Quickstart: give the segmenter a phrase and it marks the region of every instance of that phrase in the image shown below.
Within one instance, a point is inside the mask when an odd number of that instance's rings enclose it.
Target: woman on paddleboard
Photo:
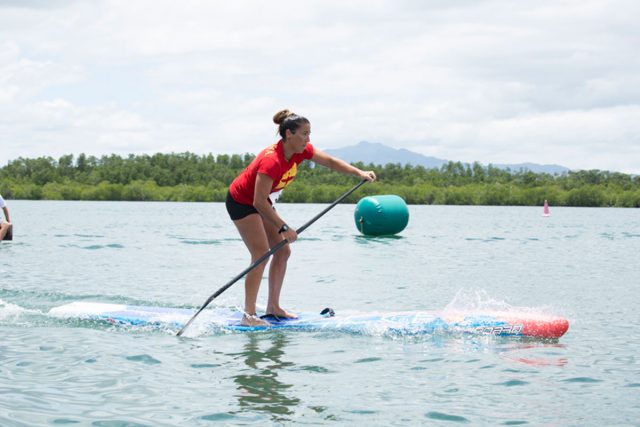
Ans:
[[[5,219],[0,219],[0,242],[2,242],[10,231],[12,226],[11,222],[8,208],[5,201],[0,194],[0,209],[2,209],[4,214]],[[7,239],[11,239],[10,235]]]
[[[274,123],[278,125],[279,141],[260,152],[247,168],[230,185],[226,200],[226,208],[250,253],[253,263],[284,238],[291,244],[297,239],[297,232],[288,226],[273,207],[268,195],[281,191],[295,179],[298,165],[306,159],[336,171],[372,181],[376,179],[374,171],[364,171],[314,148],[310,143],[310,120],[284,109],[276,113],[273,118]],[[280,294],[290,253],[289,245],[286,245],[272,256],[269,272],[269,292],[266,313],[281,318],[295,318],[296,316],[280,307]],[[261,326],[270,324],[256,316],[256,301],[266,261],[248,273],[245,280],[245,306],[242,324],[248,326]]]

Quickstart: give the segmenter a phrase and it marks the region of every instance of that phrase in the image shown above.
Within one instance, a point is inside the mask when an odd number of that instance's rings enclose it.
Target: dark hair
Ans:
[[[279,111],[273,116],[273,120],[275,124],[279,125],[278,132],[283,139],[285,138],[286,134],[286,130],[290,130],[294,134],[300,126],[304,124],[310,124],[309,120],[304,117],[291,112],[287,108]]]

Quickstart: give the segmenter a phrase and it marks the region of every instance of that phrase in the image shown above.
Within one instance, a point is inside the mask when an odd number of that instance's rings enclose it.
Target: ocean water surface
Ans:
[[[317,311],[330,306],[338,313],[420,310],[510,308],[564,316],[570,320],[569,332],[557,341],[527,340],[480,335],[397,335],[374,329],[360,333],[284,331],[241,332],[194,330],[178,339],[173,328],[128,327],[48,315],[50,309],[76,300],[197,309],[210,295],[250,264],[247,253],[222,204],[24,201],[8,201],[14,223],[14,241],[0,243],[0,425],[188,426],[229,425],[543,425],[553,426],[640,425],[640,300],[639,296],[640,210],[626,209],[551,208],[551,218],[542,218],[542,207],[409,206],[409,226],[394,238],[372,238],[359,235],[353,220],[354,205],[338,205],[302,234],[293,247],[282,299],[283,306],[294,311]],[[291,226],[300,227],[326,205],[277,204],[278,209]],[[240,281],[211,303],[211,310],[242,307],[244,287]],[[266,278],[258,302],[266,303]]]

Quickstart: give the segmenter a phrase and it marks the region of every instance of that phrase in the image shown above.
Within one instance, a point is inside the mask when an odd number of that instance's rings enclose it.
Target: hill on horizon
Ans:
[[[397,149],[378,143],[371,143],[366,141],[362,141],[355,145],[334,149],[323,150],[333,156],[338,157],[348,162],[361,162],[365,164],[384,165],[390,163],[409,164],[413,166],[422,166],[426,168],[439,168],[443,165],[448,163],[450,160],[427,156],[405,149]],[[569,172],[569,168],[560,165],[552,164],[547,164],[543,165],[534,163],[527,162],[516,164],[490,164],[494,167],[505,170],[508,169],[515,172],[522,170],[527,170],[536,173],[561,174]]]

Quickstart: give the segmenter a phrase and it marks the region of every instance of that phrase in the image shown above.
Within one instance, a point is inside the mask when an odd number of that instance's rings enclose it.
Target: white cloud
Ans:
[[[603,169],[601,162],[606,161],[612,170],[625,171],[634,171],[640,154],[640,123],[637,119],[640,115],[640,106],[622,106],[618,107],[579,111],[551,112],[501,120],[493,120],[459,127],[454,130],[443,130],[449,138],[447,145],[459,154],[459,159],[468,161],[477,160],[488,163],[521,163],[535,157],[537,162],[562,164],[572,168]],[[477,141],[477,146],[468,145],[467,140]],[[624,145],[617,142],[624,141]]]
[[[632,1],[527,1],[515,3],[505,0],[471,1],[289,1],[139,1],[126,3],[108,0],[95,2],[57,2],[54,8],[43,2],[0,2],[0,140],[0,165],[15,157],[87,152],[98,154],[176,151],[244,153],[257,151],[275,138],[271,115],[280,108],[289,107],[312,119],[314,143],[323,148],[333,148],[368,140],[454,160],[499,163],[533,162],[562,164],[574,168],[598,168],[640,173],[639,149],[640,97],[640,59],[636,52],[640,36],[635,20],[640,4]]]

